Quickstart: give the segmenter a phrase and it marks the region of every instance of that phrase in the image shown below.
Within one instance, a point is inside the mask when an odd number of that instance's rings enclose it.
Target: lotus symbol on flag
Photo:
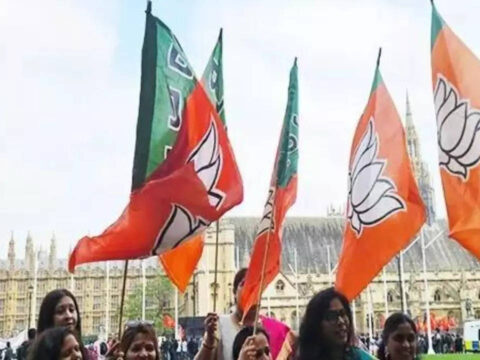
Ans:
[[[222,162],[222,155],[219,148],[218,132],[213,116],[210,125],[204,136],[188,158],[187,163],[192,162],[197,175],[204,185],[207,190],[210,205],[218,209],[225,198],[225,194],[216,187],[221,172]],[[200,232],[210,225],[210,222],[201,218],[197,218],[186,208],[177,204],[173,204],[168,220],[160,232],[156,240],[153,253],[159,253],[177,246],[183,241]]]
[[[274,228],[274,224],[273,211],[274,199],[275,189],[276,188],[272,187],[269,190],[268,197],[266,203],[265,202],[264,212],[258,228],[257,235],[257,236],[269,230],[273,230]]]
[[[378,142],[378,136],[375,131],[373,118],[370,118],[367,129],[360,142],[357,148],[350,166],[349,179],[349,190],[347,215],[351,227],[359,238],[365,226],[375,226],[382,222],[395,213],[406,208],[405,203],[397,193],[395,184],[392,180],[382,174],[386,164],[386,160],[377,158],[379,149]]]
[[[440,165],[451,174],[458,176],[464,181],[467,181],[470,170],[478,165],[480,158],[480,111],[476,109],[471,108],[468,99],[460,99],[458,90],[447,80],[439,74],[434,95],[434,101],[437,120],[439,155],[439,161]]]

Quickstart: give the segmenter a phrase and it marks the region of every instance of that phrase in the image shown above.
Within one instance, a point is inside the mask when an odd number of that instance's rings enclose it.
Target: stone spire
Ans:
[[[428,223],[431,224],[435,220],[434,191],[431,182],[429,171],[426,163],[421,159],[420,143],[413,119],[409,98],[407,91],[406,98],[406,115],[405,122],[406,132],[407,148],[416,180],[423,200],[427,210]]]
[[[408,95],[407,91],[406,98],[406,118],[405,125],[406,129],[407,145],[407,149],[412,163],[415,176],[418,180],[421,170],[422,163],[420,153],[420,146],[418,136],[414,124]]]
[[[11,238],[9,242],[8,259],[9,266],[9,270],[12,271],[15,269],[15,243],[13,234],[13,230],[11,233]]]
[[[53,270],[55,265],[55,261],[57,256],[56,251],[56,238],[54,233],[53,232],[50,244],[49,259],[49,265],[48,265],[50,270]]]
[[[33,273],[34,269],[35,252],[34,251],[33,241],[30,232],[28,232],[26,240],[25,251],[25,265],[28,270],[32,273]]]

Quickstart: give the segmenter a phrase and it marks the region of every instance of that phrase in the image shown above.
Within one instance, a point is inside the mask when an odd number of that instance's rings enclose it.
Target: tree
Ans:
[[[173,329],[164,327],[164,315],[170,315],[173,302],[172,300],[173,288],[169,280],[163,275],[158,273],[155,277],[146,281],[145,312],[145,321],[153,321],[157,335],[164,335],[173,333]],[[142,318],[142,284],[141,282],[134,285],[133,291],[126,297],[124,308],[124,316],[125,320],[137,320]]]

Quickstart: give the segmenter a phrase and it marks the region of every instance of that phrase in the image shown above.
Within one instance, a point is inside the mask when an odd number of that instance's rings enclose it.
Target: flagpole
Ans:
[[[217,283],[218,277],[218,259],[219,239],[219,221],[220,220],[216,221],[216,232],[215,251],[215,255],[214,276],[214,285],[213,306],[213,310],[214,314],[216,312],[217,300],[217,295],[218,281]]]
[[[128,271],[128,265],[129,261],[127,258],[125,261],[124,267],[123,280],[121,296],[120,303],[119,324],[118,327],[118,338],[121,339],[122,331],[123,311],[126,286],[126,283]],[[151,13],[151,10],[152,4],[151,0],[147,0],[147,6],[146,11],[145,11],[147,15]],[[133,190],[133,183],[132,185],[132,192]]]
[[[430,314],[429,297],[429,292],[427,276],[426,258],[425,245],[424,231],[422,226],[421,232],[421,236],[422,258],[423,267],[424,289],[424,297],[426,312],[427,329],[428,349],[428,354],[436,354],[433,348],[431,330]]]
[[[332,280],[332,273],[331,264],[330,249],[330,245],[328,245],[326,246],[327,250],[327,254],[328,270],[329,286],[332,286],[333,281]]]
[[[105,318],[105,327],[106,339],[107,341],[109,337],[110,327],[110,286],[109,281],[110,283],[109,270],[109,265],[108,261],[105,262],[106,268],[106,297]]]
[[[397,266],[398,270],[399,282],[401,297],[401,311],[406,314],[406,297],[404,292],[403,273],[403,269],[402,262],[403,264],[402,254],[402,250],[397,257]]]
[[[175,287],[175,339],[178,339],[179,334],[178,323],[178,289],[179,288]]]
[[[294,257],[295,272],[296,284],[296,330],[299,331],[299,321],[300,317],[299,310],[299,283],[298,272],[297,255],[297,251],[295,248]]]
[[[122,331],[123,312],[124,304],[125,293],[128,268],[129,261],[125,259],[123,278],[123,282],[121,295],[120,304],[119,320],[118,329],[118,339],[121,339]]]
[[[142,320],[145,321],[145,316],[146,298],[146,284],[145,269],[145,265],[144,260],[141,260],[142,272]]]
[[[256,310],[254,325],[253,334],[255,334],[256,333],[259,314],[261,307],[261,300],[262,290],[264,282],[266,263],[269,246],[271,230],[272,230],[274,213],[273,208],[272,209],[270,219],[269,228],[267,233],[266,244],[263,261],[260,281],[258,295],[257,297],[258,301],[257,312]],[[272,200],[273,200],[272,204],[275,204],[275,195],[274,195]]]
[[[371,346],[373,334],[373,328],[372,330],[373,320],[373,310],[372,306],[371,289],[370,284],[367,288],[367,292],[368,310],[369,314],[368,319],[368,326],[369,336],[368,349],[371,354]]]
[[[352,315],[353,321],[353,328],[356,329],[356,303],[354,298],[352,301],[352,307],[353,317]]]
[[[31,301],[31,307],[30,312],[31,310],[31,315],[32,323],[28,324],[30,325],[28,326],[32,328],[35,327],[36,319],[36,308],[37,296],[38,276],[38,257],[34,255],[34,269],[33,290],[33,295],[32,293],[33,298]]]
[[[385,319],[387,319],[389,315],[388,298],[387,286],[386,275],[385,267],[384,267],[382,276],[383,278],[384,297],[384,305],[385,315]]]

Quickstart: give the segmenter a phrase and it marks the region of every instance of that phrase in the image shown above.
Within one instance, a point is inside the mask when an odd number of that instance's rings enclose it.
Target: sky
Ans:
[[[436,193],[437,212],[444,218],[445,210],[437,163],[436,134],[431,87],[430,62],[430,2],[415,0],[296,0],[200,0],[153,1],[153,13],[164,21],[176,35],[198,76],[202,74],[222,26],[224,31],[225,108],[230,138],[244,182],[245,201],[227,215],[234,216],[261,216],[265,202],[287,96],[288,76],[294,57],[298,56],[300,104],[300,149],[298,199],[289,212],[289,216],[324,216],[329,205],[340,207],[346,202],[348,158],[356,123],[367,101],[379,46],[383,48],[381,72],[403,120],[405,112],[405,97],[408,90],[414,120],[420,137],[422,154],[430,169]],[[144,30],[146,0],[21,0],[0,0],[0,258],[6,258],[8,243],[13,230],[18,256],[23,257],[26,235],[30,232],[37,247],[47,249],[53,232],[57,240],[58,255],[64,257],[82,235],[100,233],[118,217],[127,203],[130,189],[139,94],[141,50]],[[437,8],[449,25],[476,54],[480,54],[477,19],[480,14],[480,2],[473,0],[436,0]]]

